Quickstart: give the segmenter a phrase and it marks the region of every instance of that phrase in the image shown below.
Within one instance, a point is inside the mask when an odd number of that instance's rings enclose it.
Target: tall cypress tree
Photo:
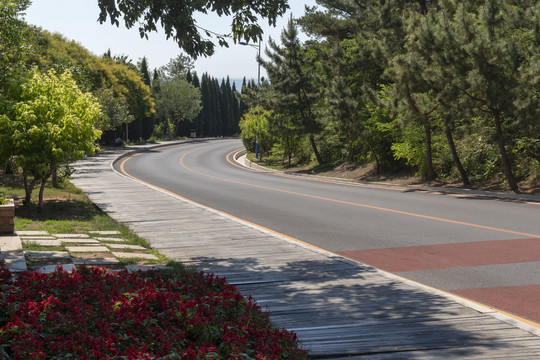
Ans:
[[[230,136],[231,112],[230,105],[229,92],[229,88],[226,83],[224,79],[222,79],[220,90],[220,104],[221,126],[221,131],[219,135],[226,136]]]
[[[237,90],[236,87],[235,83],[232,83],[232,87],[231,92],[232,92],[231,101],[232,120],[232,124],[231,135],[239,135],[240,110],[239,95]]]
[[[203,105],[203,109],[202,110],[194,120],[193,123],[193,127],[196,131],[196,135],[199,137],[202,136],[202,126],[204,106],[204,99],[201,99]],[[198,76],[196,72],[192,72],[194,73],[190,75],[193,86],[200,89],[201,85]],[[201,96],[203,96],[202,89],[201,91]]]
[[[248,107],[244,100],[243,102],[243,100],[242,97],[239,97],[239,118],[242,118],[244,114],[248,111]],[[240,90],[241,94],[244,95],[246,94],[248,90],[246,77],[244,77],[242,82],[242,86]]]
[[[149,116],[142,119],[141,128],[141,136],[145,141],[152,135],[154,126],[153,121],[153,117]],[[147,86],[151,88],[151,81],[149,73],[148,64],[146,57],[143,57],[139,64],[139,70],[142,76],[142,80]]]
[[[202,96],[203,108],[201,114],[201,118],[199,123],[200,129],[200,136],[211,136],[210,132],[211,130],[210,117],[211,119],[211,108],[210,110],[211,105],[210,86],[208,74],[204,73],[202,77],[201,84],[201,92]]]
[[[217,136],[221,134],[222,128],[221,114],[220,95],[220,88],[218,80],[216,78],[212,78],[211,83],[211,103],[212,115],[211,122],[212,136]]]
[[[142,75],[142,79],[144,83],[150,87],[151,85],[151,81],[149,73],[147,58],[145,57],[143,57],[140,62],[139,67],[139,71],[140,71]]]

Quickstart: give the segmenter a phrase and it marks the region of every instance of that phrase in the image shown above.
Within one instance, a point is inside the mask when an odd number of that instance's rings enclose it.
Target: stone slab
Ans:
[[[9,235],[5,236],[0,236],[0,258],[11,272],[20,272],[27,271],[26,260],[24,256],[24,252],[22,246],[21,238],[16,235]]]
[[[158,260],[158,259],[155,255],[151,254],[136,253],[122,252],[114,252],[112,253],[115,257],[120,258],[136,258],[152,260]]]
[[[97,245],[101,243],[100,242],[94,239],[84,238],[78,238],[80,239],[74,238],[63,238],[59,240],[63,243],[68,243],[87,244],[93,244]]]
[[[141,250],[145,250],[147,249],[143,247],[138,245],[120,244],[107,244],[108,247],[112,249],[122,249]]]
[[[109,265],[118,264],[119,260],[115,258],[111,257],[101,258],[77,257],[75,259],[75,256],[72,260],[74,264],[79,265]]]
[[[104,246],[67,246],[66,249],[70,252],[109,252],[108,248]]]
[[[104,235],[119,235],[122,233],[118,231],[92,231],[89,233],[93,234]]]
[[[128,240],[121,238],[119,238],[99,237],[94,238],[100,241],[113,242],[125,242]]]
[[[0,236],[0,251],[6,252],[7,251],[22,251],[22,243],[20,237],[15,235],[9,235],[7,236]]]
[[[70,258],[70,254],[68,252],[62,251],[28,251],[24,253],[27,258],[33,258],[42,259],[46,258],[57,259]]]
[[[45,231],[16,231],[16,234],[20,236],[45,236],[49,235],[49,232]]]
[[[50,236],[20,236],[21,240],[56,240],[57,238]]]
[[[53,240],[43,239],[45,240],[39,239],[22,239],[23,244],[35,244],[41,246],[61,246],[62,244],[63,243],[59,240]]]
[[[76,270],[76,268],[74,264],[60,264],[58,265],[50,265],[42,266],[36,269],[35,270],[41,273],[49,274],[55,272],[60,265],[64,271],[71,272],[72,270]]]
[[[54,234],[52,235],[58,238],[87,238],[91,237],[87,234]]]
[[[21,255],[17,257],[12,257],[4,259],[4,263],[8,269],[12,272],[25,272],[29,269],[27,269],[26,261],[24,257],[24,255]]]

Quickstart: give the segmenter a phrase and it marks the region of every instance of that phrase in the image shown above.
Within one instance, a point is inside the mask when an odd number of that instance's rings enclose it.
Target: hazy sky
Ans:
[[[165,65],[171,58],[175,58],[181,51],[173,40],[166,40],[163,32],[151,33],[148,40],[140,38],[137,28],[127,30],[121,24],[118,28],[107,23],[102,25],[97,21],[99,10],[96,0],[32,0],[32,5],[27,9],[25,18],[28,23],[39,26],[51,32],[57,32],[63,34],[66,38],[76,41],[96,55],[102,55],[110,48],[113,55],[126,55],[135,62],[146,55],[151,69]],[[216,46],[216,53],[210,58],[200,58],[195,63],[195,69],[200,75],[205,72],[217,78],[222,78],[228,75],[232,78],[257,78],[258,65],[255,59],[258,50],[253,47],[231,44],[228,49]],[[265,31],[262,46],[263,53],[269,36],[277,41],[291,13],[296,18],[304,14],[304,5],[315,5],[315,0],[295,0],[288,2],[291,8],[283,18],[279,19],[276,29],[268,26],[266,20],[261,22]],[[197,20],[198,25],[209,30],[225,34],[230,32],[230,19],[222,18],[212,15],[201,15]],[[263,67],[260,75],[266,76]]]

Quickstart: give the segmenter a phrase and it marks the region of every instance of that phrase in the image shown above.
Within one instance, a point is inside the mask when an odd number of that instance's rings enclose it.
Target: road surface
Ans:
[[[232,154],[243,146],[239,140],[228,139],[216,141],[203,141],[155,149],[130,158],[115,165],[119,171],[159,188],[164,189],[201,204],[279,233],[435,288],[459,295],[539,323],[540,316],[540,203],[477,196],[468,194],[452,194],[381,185],[340,183],[319,179],[290,176],[241,168],[232,159]]]

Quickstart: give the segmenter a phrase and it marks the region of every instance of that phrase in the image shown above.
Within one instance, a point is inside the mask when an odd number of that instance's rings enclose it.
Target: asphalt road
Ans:
[[[540,207],[540,203],[515,201],[464,194],[448,194],[380,185],[336,183],[319,179],[309,179],[248,170],[233,164],[231,152],[242,147],[240,140],[221,140],[217,141],[204,141],[157,149],[136,156],[116,165],[118,169],[131,176],[204,205],[302,241],[439,289],[457,294],[540,323]]]

